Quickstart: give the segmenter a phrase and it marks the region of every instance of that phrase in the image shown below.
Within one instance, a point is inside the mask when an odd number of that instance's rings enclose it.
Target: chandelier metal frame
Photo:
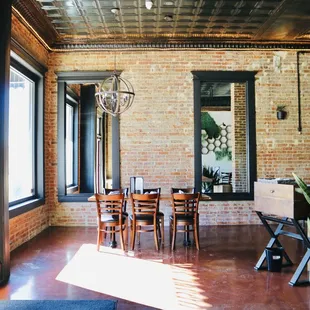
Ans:
[[[103,80],[101,84],[97,85],[98,90],[95,94],[98,105],[103,108],[104,111],[110,114],[115,117],[120,114],[128,110],[131,106],[135,97],[135,93],[133,87],[129,81],[121,77],[115,72],[109,77]]]

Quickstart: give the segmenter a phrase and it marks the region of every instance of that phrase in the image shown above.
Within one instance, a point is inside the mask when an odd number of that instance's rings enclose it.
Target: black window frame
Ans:
[[[93,196],[93,193],[76,193],[72,194],[66,192],[66,187],[65,160],[66,156],[65,151],[65,114],[66,90],[68,84],[78,84],[101,83],[106,78],[111,76],[112,72],[110,71],[76,71],[72,72],[68,71],[69,72],[55,72],[57,76],[57,95],[58,113],[57,117],[58,125],[58,137],[57,135],[58,150],[58,202],[87,202],[89,197]],[[112,188],[119,188],[120,184],[120,147],[119,116],[112,118],[112,174]],[[88,154],[89,158],[93,158],[95,155],[95,149],[90,149]],[[94,142],[96,139],[97,132],[94,131]],[[121,71],[117,71],[116,74],[120,75]]]
[[[194,162],[195,184],[195,188],[202,189],[202,170],[201,147],[201,81],[236,83],[246,83],[246,124],[247,134],[246,138],[247,160],[247,172],[248,174],[247,183],[248,192],[238,193],[212,193],[208,194],[213,200],[222,201],[247,200],[254,200],[254,182],[257,178],[256,144],[256,130],[255,107],[255,79],[256,71],[192,71],[193,76],[194,94]]]
[[[79,106],[78,98],[70,88],[67,88],[66,100],[66,104],[70,105],[73,109],[73,183],[69,185],[66,185],[66,193],[69,194],[73,193],[78,190],[78,132],[79,112],[78,114],[79,108],[78,104]]]
[[[10,66],[12,67],[27,77],[35,83],[35,98],[34,115],[35,113],[34,130],[34,172],[35,177],[34,184],[34,192],[33,196],[9,203],[9,217],[12,218],[34,209],[45,204],[45,189],[44,158],[44,74],[47,70],[40,65],[36,68],[14,52],[11,52]]]

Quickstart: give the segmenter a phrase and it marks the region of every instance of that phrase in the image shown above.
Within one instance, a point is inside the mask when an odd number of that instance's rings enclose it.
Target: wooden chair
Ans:
[[[135,242],[136,232],[140,233],[143,232],[154,232],[154,238],[156,249],[159,250],[159,246],[158,233],[157,233],[159,222],[157,214],[159,207],[159,199],[160,193],[155,193],[153,194],[131,194],[132,214],[130,215],[131,225],[131,250],[134,250]],[[144,226],[152,226],[151,228],[147,228]]]
[[[107,195],[116,194],[124,193],[124,198],[125,198],[128,197],[129,189],[127,188],[111,188],[113,189],[107,188],[103,188],[103,194]],[[123,215],[127,216],[126,217],[126,225],[128,228],[128,218],[127,205],[127,201],[124,199],[123,210]],[[125,239],[127,245],[128,242],[128,239]],[[106,238],[106,232],[104,235],[104,238]]]
[[[172,187],[171,189],[171,193],[195,193],[196,191],[195,187],[181,187],[183,188]],[[184,242],[183,242],[185,246],[186,246],[190,245],[191,241],[190,243],[188,227],[184,227],[185,232],[184,233]],[[198,233],[199,231],[199,213],[198,215],[197,221],[198,229]],[[172,219],[171,215],[169,218],[169,227],[171,227],[171,223]]]
[[[103,188],[103,194],[108,195],[114,194],[118,194],[122,193],[124,194],[124,198],[128,197],[129,189],[127,188],[119,188],[113,189]],[[127,202],[128,201],[124,200],[123,210],[123,214],[127,216],[128,216],[127,207]]]
[[[198,209],[200,197],[200,192],[196,193],[172,193],[172,208],[173,212],[170,218],[170,239],[171,249],[174,250],[175,246],[176,232],[194,232],[194,238],[197,250],[201,249],[200,248],[199,241],[199,234],[198,213]],[[177,228],[183,225],[183,229]]]
[[[97,251],[99,251],[100,245],[102,242],[102,233],[110,233],[115,238],[115,233],[120,232],[121,249],[125,250],[124,236],[123,233],[124,232],[126,241],[128,239],[128,235],[127,216],[123,215],[124,195],[125,194],[121,193],[119,194],[112,194],[108,195],[100,194],[95,194],[96,199],[97,211],[97,227],[98,231],[97,240]]]
[[[232,173],[230,172],[222,172],[221,175],[221,183],[224,184],[231,184],[232,182]]]
[[[160,239],[162,244],[164,244],[164,213],[158,209],[157,216],[159,220],[159,225],[158,229],[159,235],[159,239]],[[161,188],[145,188],[147,189],[143,189],[143,194],[151,194],[156,193],[161,194]],[[138,235],[138,239],[140,242],[139,233]]]

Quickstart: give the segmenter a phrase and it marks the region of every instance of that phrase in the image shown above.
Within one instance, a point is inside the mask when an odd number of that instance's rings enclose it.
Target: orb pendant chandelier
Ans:
[[[124,112],[131,107],[135,95],[134,90],[130,82],[122,78],[114,72],[109,78],[104,79],[102,83],[97,86],[98,90],[95,94],[98,105],[102,107],[106,112],[114,116],[116,116]]]
[[[120,77],[116,72],[116,50],[115,33],[114,29],[114,47],[115,51],[114,56],[114,71],[112,75],[108,78],[104,79],[102,83],[97,86],[97,91],[95,95],[98,105],[102,107],[106,112],[116,117],[118,115],[124,112],[130,108],[133,102],[135,95],[133,87],[130,82]],[[116,17],[120,12],[119,8],[112,8],[111,11]]]

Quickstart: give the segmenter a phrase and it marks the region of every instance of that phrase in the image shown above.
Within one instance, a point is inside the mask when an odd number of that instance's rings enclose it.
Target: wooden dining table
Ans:
[[[191,245],[191,241],[189,237],[189,232],[184,232],[184,236],[183,245],[185,246],[189,246]],[[172,194],[160,194],[160,201],[171,201],[172,197]],[[211,197],[205,194],[202,194],[200,197],[200,201],[210,201],[211,199]],[[96,202],[95,194],[91,196],[88,199],[89,202]],[[111,247],[116,247],[116,242],[114,238],[113,241],[111,243]],[[126,201],[130,201],[130,193],[129,196],[128,196],[124,198]],[[115,239],[115,234],[114,237]]]
[[[171,194],[160,194],[160,200],[165,201],[171,201]],[[203,194],[202,194],[200,198],[200,201],[210,201],[211,199],[211,197],[207,195]],[[96,202],[95,194],[91,196],[88,199],[89,202]],[[130,201],[130,193],[129,196],[124,198],[126,201]]]

